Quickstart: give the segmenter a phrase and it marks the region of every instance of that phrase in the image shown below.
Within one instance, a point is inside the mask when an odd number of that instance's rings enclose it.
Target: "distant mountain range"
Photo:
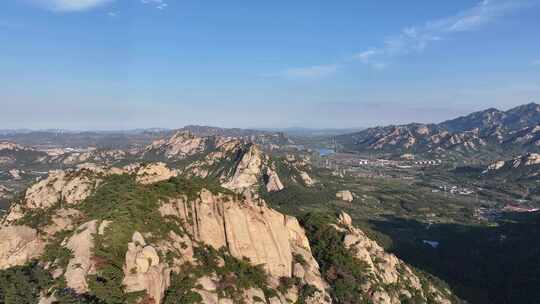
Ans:
[[[540,146],[540,105],[533,103],[516,107],[506,111],[491,108],[437,124],[427,124],[415,123],[371,128],[358,132],[339,136],[335,139],[346,151],[364,153],[373,153],[396,157],[406,153],[410,153],[426,157],[431,157],[457,159],[475,159],[479,161],[486,161],[514,156],[538,151]]]
[[[334,136],[353,133],[366,129],[362,127],[354,128],[315,128],[293,127],[290,128],[277,128],[259,129],[262,130],[276,132],[281,132],[287,134],[288,136],[299,137],[317,137]]]
[[[157,139],[173,135],[177,132],[182,132],[187,131],[194,135],[203,137],[208,136],[215,136],[240,138],[260,144],[293,144],[284,132],[235,128],[224,128],[209,126],[193,125],[189,125],[179,129],[170,129],[156,128],[124,130],[113,130],[109,131],[105,130],[85,131],[55,129],[39,130],[22,129],[4,130],[0,130],[0,142],[14,142],[26,146],[45,148],[56,147],[76,147],[81,148],[94,147],[112,149],[124,149],[136,146],[142,147],[147,145]]]

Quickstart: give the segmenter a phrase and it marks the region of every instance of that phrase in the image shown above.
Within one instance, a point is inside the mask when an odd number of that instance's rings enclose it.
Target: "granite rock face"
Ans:
[[[67,286],[79,294],[84,293],[89,291],[86,277],[91,274],[95,274],[95,265],[92,259],[94,244],[94,235],[97,233],[98,225],[97,221],[93,220],[82,225],[77,229],[77,232],[70,237],[65,245],[73,254],[66,268],[64,275]]]
[[[224,248],[233,256],[240,259],[248,258],[253,265],[262,265],[277,285],[280,277],[298,277],[301,281],[314,286],[321,291],[313,296],[322,299],[329,298],[326,293],[327,285],[321,277],[318,264],[312,255],[309,242],[302,227],[294,217],[287,216],[267,207],[262,201],[238,201],[226,195],[216,195],[207,190],[202,190],[195,203],[191,203],[184,197],[163,204],[160,210],[163,216],[171,216],[180,218],[182,222],[189,223],[187,229],[197,242],[208,244],[216,249]],[[301,256],[305,264],[294,263],[294,256]],[[317,303],[329,303],[325,300]],[[211,297],[210,293],[204,296]]]
[[[354,197],[351,191],[347,190],[343,190],[338,192],[337,191],[336,196],[337,198],[343,201],[350,202],[352,202],[354,199]]]
[[[445,290],[440,290],[428,282],[422,282],[420,278],[414,273],[412,269],[394,255],[386,252],[382,247],[372,240],[362,231],[352,225],[351,217],[347,214],[342,212],[339,217],[338,226],[334,227],[345,234],[343,241],[344,246],[354,254],[354,257],[367,266],[369,279],[361,286],[366,295],[370,295],[370,299],[373,303],[380,304],[399,304],[403,298],[411,299],[414,293],[418,295],[426,302],[426,297],[425,290],[429,291],[431,297],[436,303],[447,304],[451,303],[448,297],[451,291]],[[380,286],[398,286],[393,289],[380,288]]]
[[[149,154],[151,153],[159,155],[163,155],[168,158],[183,158],[202,152],[206,147],[206,139],[201,137],[197,137],[188,132],[177,132],[175,135],[169,138],[158,140],[154,142],[145,149],[145,154]]]
[[[26,226],[16,226],[0,227],[0,269],[4,269],[25,264],[29,261],[40,256],[43,252],[45,244],[40,238],[36,230]]]
[[[164,163],[156,163],[154,164],[150,164],[141,166],[136,172],[137,182],[144,184],[150,184],[162,181],[167,180],[177,175],[177,172],[168,168]]]

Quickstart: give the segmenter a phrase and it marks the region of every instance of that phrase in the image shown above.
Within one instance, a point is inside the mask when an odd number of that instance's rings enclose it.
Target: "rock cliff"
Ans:
[[[320,304],[339,303],[329,279],[327,262],[314,252],[313,242],[297,219],[269,208],[257,194],[260,187],[266,187],[266,191],[281,191],[284,186],[278,174],[280,168],[256,146],[231,139],[199,140],[183,133],[165,144],[171,146],[163,151],[168,155],[185,157],[205,145],[213,147],[188,164],[177,169],[164,162],[134,163],[121,167],[84,163],[72,169],[51,171],[49,175],[31,185],[11,207],[0,223],[0,270],[35,262],[48,274],[51,281],[41,291],[41,303],[70,303],[92,299],[100,303],[227,303]],[[396,303],[402,298],[434,299],[435,303],[448,303],[447,292],[425,283],[414,271],[394,256],[389,254],[352,225],[350,217],[344,214],[334,227],[344,236],[339,242],[359,262],[369,266],[365,282],[356,286],[374,303]],[[399,286],[399,292],[390,292],[388,286]],[[173,143],[184,143],[183,148],[172,147]],[[344,194],[341,199],[351,198]]]
[[[373,303],[388,304],[401,304],[403,299],[411,299],[415,295],[426,302],[428,298],[434,303],[449,304],[451,303],[448,296],[452,293],[448,290],[440,290],[428,282],[422,282],[420,277],[415,274],[412,269],[394,255],[388,253],[374,241],[368,238],[364,232],[352,225],[352,221],[349,215],[345,213],[341,213],[336,229],[345,233],[343,241],[344,246],[351,251],[357,260],[367,266],[367,271],[366,275],[367,279],[361,288],[369,297]],[[392,290],[386,287],[380,288],[380,286],[395,286]]]
[[[22,199],[14,204],[2,223],[0,243],[0,269],[23,265],[35,259],[39,260],[57,282],[63,282],[74,297],[92,296],[102,299],[109,295],[100,285],[112,279],[125,295],[125,299],[135,296],[137,302],[164,303],[175,279],[187,266],[193,269],[194,279],[201,283],[190,288],[206,303],[237,303],[240,298],[246,303],[255,303],[256,299],[283,304],[301,297],[309,303],[331,303],[326,291],[327,285],[321,277],[318,264],[311,254],[309,243],[297,220],[271,209],[261,200],[244,199],[224,188],[213,186],[191,185],[189,180],[174,177],[174,171],[161,163],[114,168],[87,165],[75,170],[55,171],[29,188]],[[66,297],[60,283],[53,283],[53,287],[43,296],[43,300]],[[211,254],[218,255],[221,262],[209,269],[205,260]],[[121,281],[108,277],[118,263],[122,271]],[[110,193],[124,188],[134,191],[136,201],[129,203],[130,193]],[[257,284],[246,279],[252,272],[259,274]],[[239,267],[248,273],[234,272],[232,267]],[[308,293],[302,290],[308,286],[313,289]],[[284,286],[284,280],[296,283]],[[251,162],[247,161],[245,168],[249,168]],[[106,204],[116,204],[112,209]],[[149,225],[139,224],[149,220]],[[229,289],[224,284],[234,284]]]

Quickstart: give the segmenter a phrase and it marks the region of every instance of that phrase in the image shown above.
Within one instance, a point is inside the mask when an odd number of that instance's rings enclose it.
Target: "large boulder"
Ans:
[[[315,184],[314,180],[310,177],[308,173],[304,171],[299,171],[300,178],[301,178],[303,183],[307,186],[313,186]]]
[[[267,170],[266,176],[267,176],[266,188],[268,192],[274,192],[282,190],[284,187],[278,175],[274,170],[268,169]]]
[[[338,191],[336,194],[336,198],[337,198],[343,201],[348,202],[352,202],[354,199],[354,197],[351,191],[347,190],[341,190],[343,191]]]
[[[132,238],[132,242],[128,243],[128,249],[125,256],[125,263],[123,267],[124,275],[123,284],[127,292],[145,291],[149,299],[155,303],[160,303],[164,296],[165,291],[170,285],[170,270],[168,266],[160,262],[160,258],[156,249],[152,245],[147,245],[141,233],[135,232]]]

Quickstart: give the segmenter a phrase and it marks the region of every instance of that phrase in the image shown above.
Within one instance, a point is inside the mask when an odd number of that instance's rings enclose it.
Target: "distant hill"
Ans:
[[[210,126],[188,125],[176,131],[184,132],[188,132],[196,136],[204,137],[209,136],[232,137],[263,145],[271,144],[278,145],[295,144],[284,132],[248,129],[236,128],[223,128]]]
[[[22,131],[12,130],[6,130],[0,131],[0,141],[14,142],[21,145],[39,148],[86,148],[90,147],[107,148],[128,148],[134,146],[144,146],[156,139],[160,137],[172,134],[172,130],[162,129],[139,129],[135,130],[109,131],[79,131],[57,130],[26,130]]]
[[[531,103],[503,111],[491,108],[437,124],[425,124],[415,123],[371,128],[358,132],[337,137],[337,142],[347,151],[366,153],[377,153],[389,156],[398,156],[404,153],[411,153],[428,157],[459,159],[470,159],[474,158],[480,161],[488,161],[537,151],[540,144],[540,105]]]
[[[240,138],[263,145],[268,144],[284,145],[294,143],[282,132],[235,128],[224,128],[211,126],[193,125],[189,125],[178,129],[167,129],[159,128],[103,131],[85,131],[63,130],[59,129],[55,130],[0,130],[0,141],[11,142],[27,146],[39,148],[85,148],[92,147],[104,149],[125,149],[135,147],[143,147],[160,138],[171,136],[178,132],[189,132],[194,135],[203,137],[212,136],[231,137]]]

